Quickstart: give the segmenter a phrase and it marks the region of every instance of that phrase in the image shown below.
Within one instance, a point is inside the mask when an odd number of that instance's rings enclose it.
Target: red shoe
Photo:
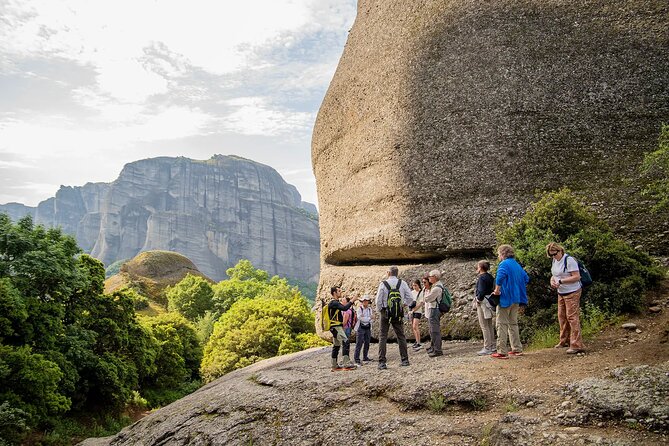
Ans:
[[[523,352],[517,352],[511,351],[507,354],[510,356],[522,356],[523,354]]]
[[[508,359],[508,355],[497,353],[493,353],[491,356],[492,358],[501,359]]]

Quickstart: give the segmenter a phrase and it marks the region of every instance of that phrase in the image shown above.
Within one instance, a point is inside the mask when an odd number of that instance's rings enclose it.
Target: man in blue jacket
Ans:
[[[497,311],[497,352],[491,355],[495,359],[508,359],[509,356],[522,356],[522,346],[519,335],[518,322],[519,306],[524,307],[528,304],[526,286],[529,281],[529,276],[515,259],[514,249],[509,245],[500,245],[498,249],[498,258],[501,262],[498,266],[493,294],[500,296]],[[510,337],[511,351],[508,351],[508,339]]]

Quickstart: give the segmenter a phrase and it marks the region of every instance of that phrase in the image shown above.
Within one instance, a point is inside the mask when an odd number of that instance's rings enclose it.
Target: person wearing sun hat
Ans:
[[[362,362],[367,363],[372,360],[368,356],[371,338],[371,326],[373,318],[373,313],[370,304],[372,298],[368,295],[363,295],[361,299],[361,306],[357,308],[357,322],[354,328],[356,335],[356,345],[354,355],[354,360],[356,365],[360,366],[362,363],[360,360],[360,351],[364,352]]]

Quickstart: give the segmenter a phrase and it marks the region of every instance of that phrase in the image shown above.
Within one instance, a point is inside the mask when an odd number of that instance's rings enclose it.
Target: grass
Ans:
[[[445,409],[446,405],[446,401],[443,395],[434,391],[429,397],[427,401],[427,406],[431,411],[436,412],[441,412]]]
[[[520,407],[517,402],[513,401],[509,401],[503,408],[506,413],[519,411]]]
[[[590,303],[586,301],[585,308],[582,309],[580,318],[582,338],[585,340],[591,339],[601,332],[606,327],[617,324],[622,320],[622,316],[615,316],[611,315]],[[534,350],[553,347],[559,342],[559,328],[556,324],[538,329],[529,344],[529,350]]]
[[[138,315],[153,317],[167,312],[167,310],[161,305],[153,301],[149,301],[148,307],[140,310],[135,311]]]

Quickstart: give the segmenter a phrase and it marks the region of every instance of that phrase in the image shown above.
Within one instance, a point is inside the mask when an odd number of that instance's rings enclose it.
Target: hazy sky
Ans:
[[[17,201],[31,206],[55,194],[60,185],[79,186],[87,182],[114,181],[125,163],[154,156],[182,156],[205,160],[216,154],[235,154],[271,165],[300,190],[304,200],[316,203],[315,183],[311,169],[310,138],[316,114],[338,61],[355,16],[356,0],[260,0],[228,1],[115,0],[105,2],[85,0],[0,0],[0,203]]]

